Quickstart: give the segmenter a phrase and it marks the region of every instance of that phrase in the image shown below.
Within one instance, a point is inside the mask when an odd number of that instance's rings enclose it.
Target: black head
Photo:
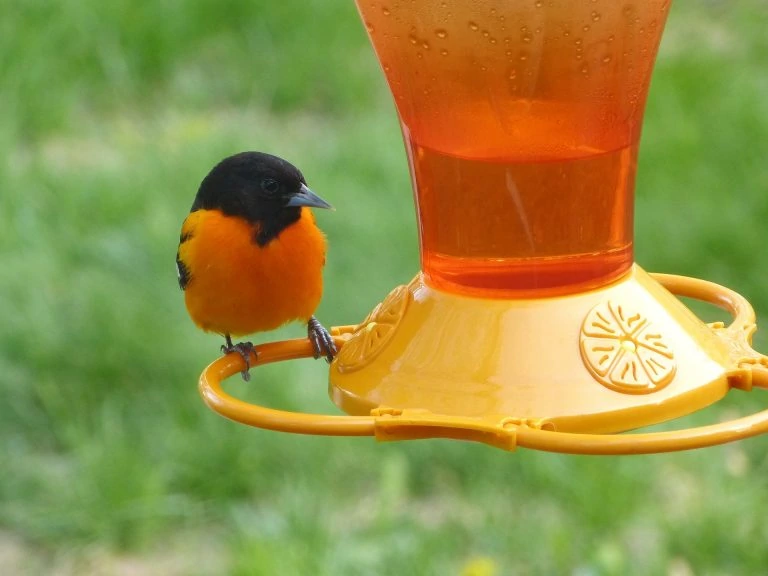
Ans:
[[[301,207],[332,208],[329,204],[314,194],[307,186],[304,177],[296,167],[279,157],[259,152],[243,152],[224,159],[211,170],[201,183],[191,210],[203,209],[220,211],[227,215],[243,217],[250,222],[258,225],[257,242],[263,245],[279,234],[282,229],[299,219]]]

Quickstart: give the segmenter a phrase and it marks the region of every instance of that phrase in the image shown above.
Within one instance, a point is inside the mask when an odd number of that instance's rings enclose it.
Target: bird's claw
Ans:
[[[221,352],[224,354],[228,354],[233,352],[237,352],[242,357],[245,364],[245,369],[241,373],[241,377],[246,382],[250,380],[250,356],[252,352],[255,354],[254,348],[252,342],[241,342],[234,344],[232,344],[231,340],[227,339],[227,344],[221,346]]]
[[[337,353],[337,349],[332,337],[328,331],[327,331],[313,315],[308,322],[308,337],[312,344],[314,352],[315,359],[325,356],[327,362],[331,363],[334,357]]]

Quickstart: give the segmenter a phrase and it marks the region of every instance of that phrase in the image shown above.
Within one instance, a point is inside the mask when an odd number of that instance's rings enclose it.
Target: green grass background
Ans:
[[[201,177],[223,156],[245,149],[267,149],[299,164],[315,190],[339,208],[317,216],[330,241],[325,297],[318,315],[327,324],[357,323],[394,285],[409,280],[418,267],[415,225],[405,158],[392,104],[351,0],[197,0],[61,0],[4,2],[0,19],[0,573],[55,575],[463,574],[470,576],[513,574],[758,574],[768,569],[768,437],[689,453],[621,458],[569,457],[521,450],[513,455],[479,445],[440,441],[377,445],[371,439],[323,439],[252,430],[224,420],[203,407],[196,389],[197,374],[218,353],[219,339],[199,333],[187,318],[176,282],[173,258],[180,227]],[[647,108],[636,205],[637,259],[647,269],[700,276],[734,287],[750,298],[768,322],[768,34],[768,4],[763,0],[678,2],[672,9]],[[296,410],[331,411],[324,364],[305,361],[261,369],[253,385],[232,384],[235,394]],[[720,406],[675,425],[693,425],[754,411],[766,405],[765,393],[735,393]],[[278,337],[303,334],[296,325],[279,331]]]

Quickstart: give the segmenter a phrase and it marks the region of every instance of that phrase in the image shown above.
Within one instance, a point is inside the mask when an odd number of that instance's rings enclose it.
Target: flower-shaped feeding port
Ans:
[[[344,372],[349,372],[357,370],[363,367],[376,357],[378,353],[384,349],[402,319],[411,298],[411,292],[404,286],[399,286],[388,295],[368,316],[357,328],[354,334],[344,345],[340,351],[336,360],[339,371]]]
[[[596,306],[589,312],[581,328],[580,344],[583,361],[596,380],[608,388],[621,392],[633,394],[643,394],[659,391],[673,380],[677,366],[673,352],[665,342],[664,337],[643,314],[631,310],[628,306],[607,301]]]

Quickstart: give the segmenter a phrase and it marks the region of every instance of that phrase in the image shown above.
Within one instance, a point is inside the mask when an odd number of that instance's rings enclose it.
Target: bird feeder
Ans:
[[[251,426],[305,434],[372,435],[382,441],[441,437],[479,441],[510,450],[518,446],[558,452],[605,454],[646,453],[704,447],[768,431],[768,411],[738,420],[694,429],[649,433],[622,433],[686,415],[719,401],[733,388],[768,387],[768,358],[750,348],[756,317],[749,303],[734,291],[701,279],[647,273],[633,261],[634,187],[643,114],[654,63],[670,4],[669,0],[602,2],[595,0],[530,0],[471,2],[464,0],[357,0],[358,8],[396,103],[412,177],[419,228],[421,271],[410,284],[396,287],[360,324],[332,329],[339,352],[330,367],[330,397],[348,416],[323,416],[274,410],[239,401],[222,390],[222,380],[244,369],[236,353],[213,362],[202,375],[199,388],[207,404],[222,415]],[[257,345],[253,366],[312,355],[312,347],[305,339]],[[703,322],[678,297],[705,301],[731,313],[731,324]]]

